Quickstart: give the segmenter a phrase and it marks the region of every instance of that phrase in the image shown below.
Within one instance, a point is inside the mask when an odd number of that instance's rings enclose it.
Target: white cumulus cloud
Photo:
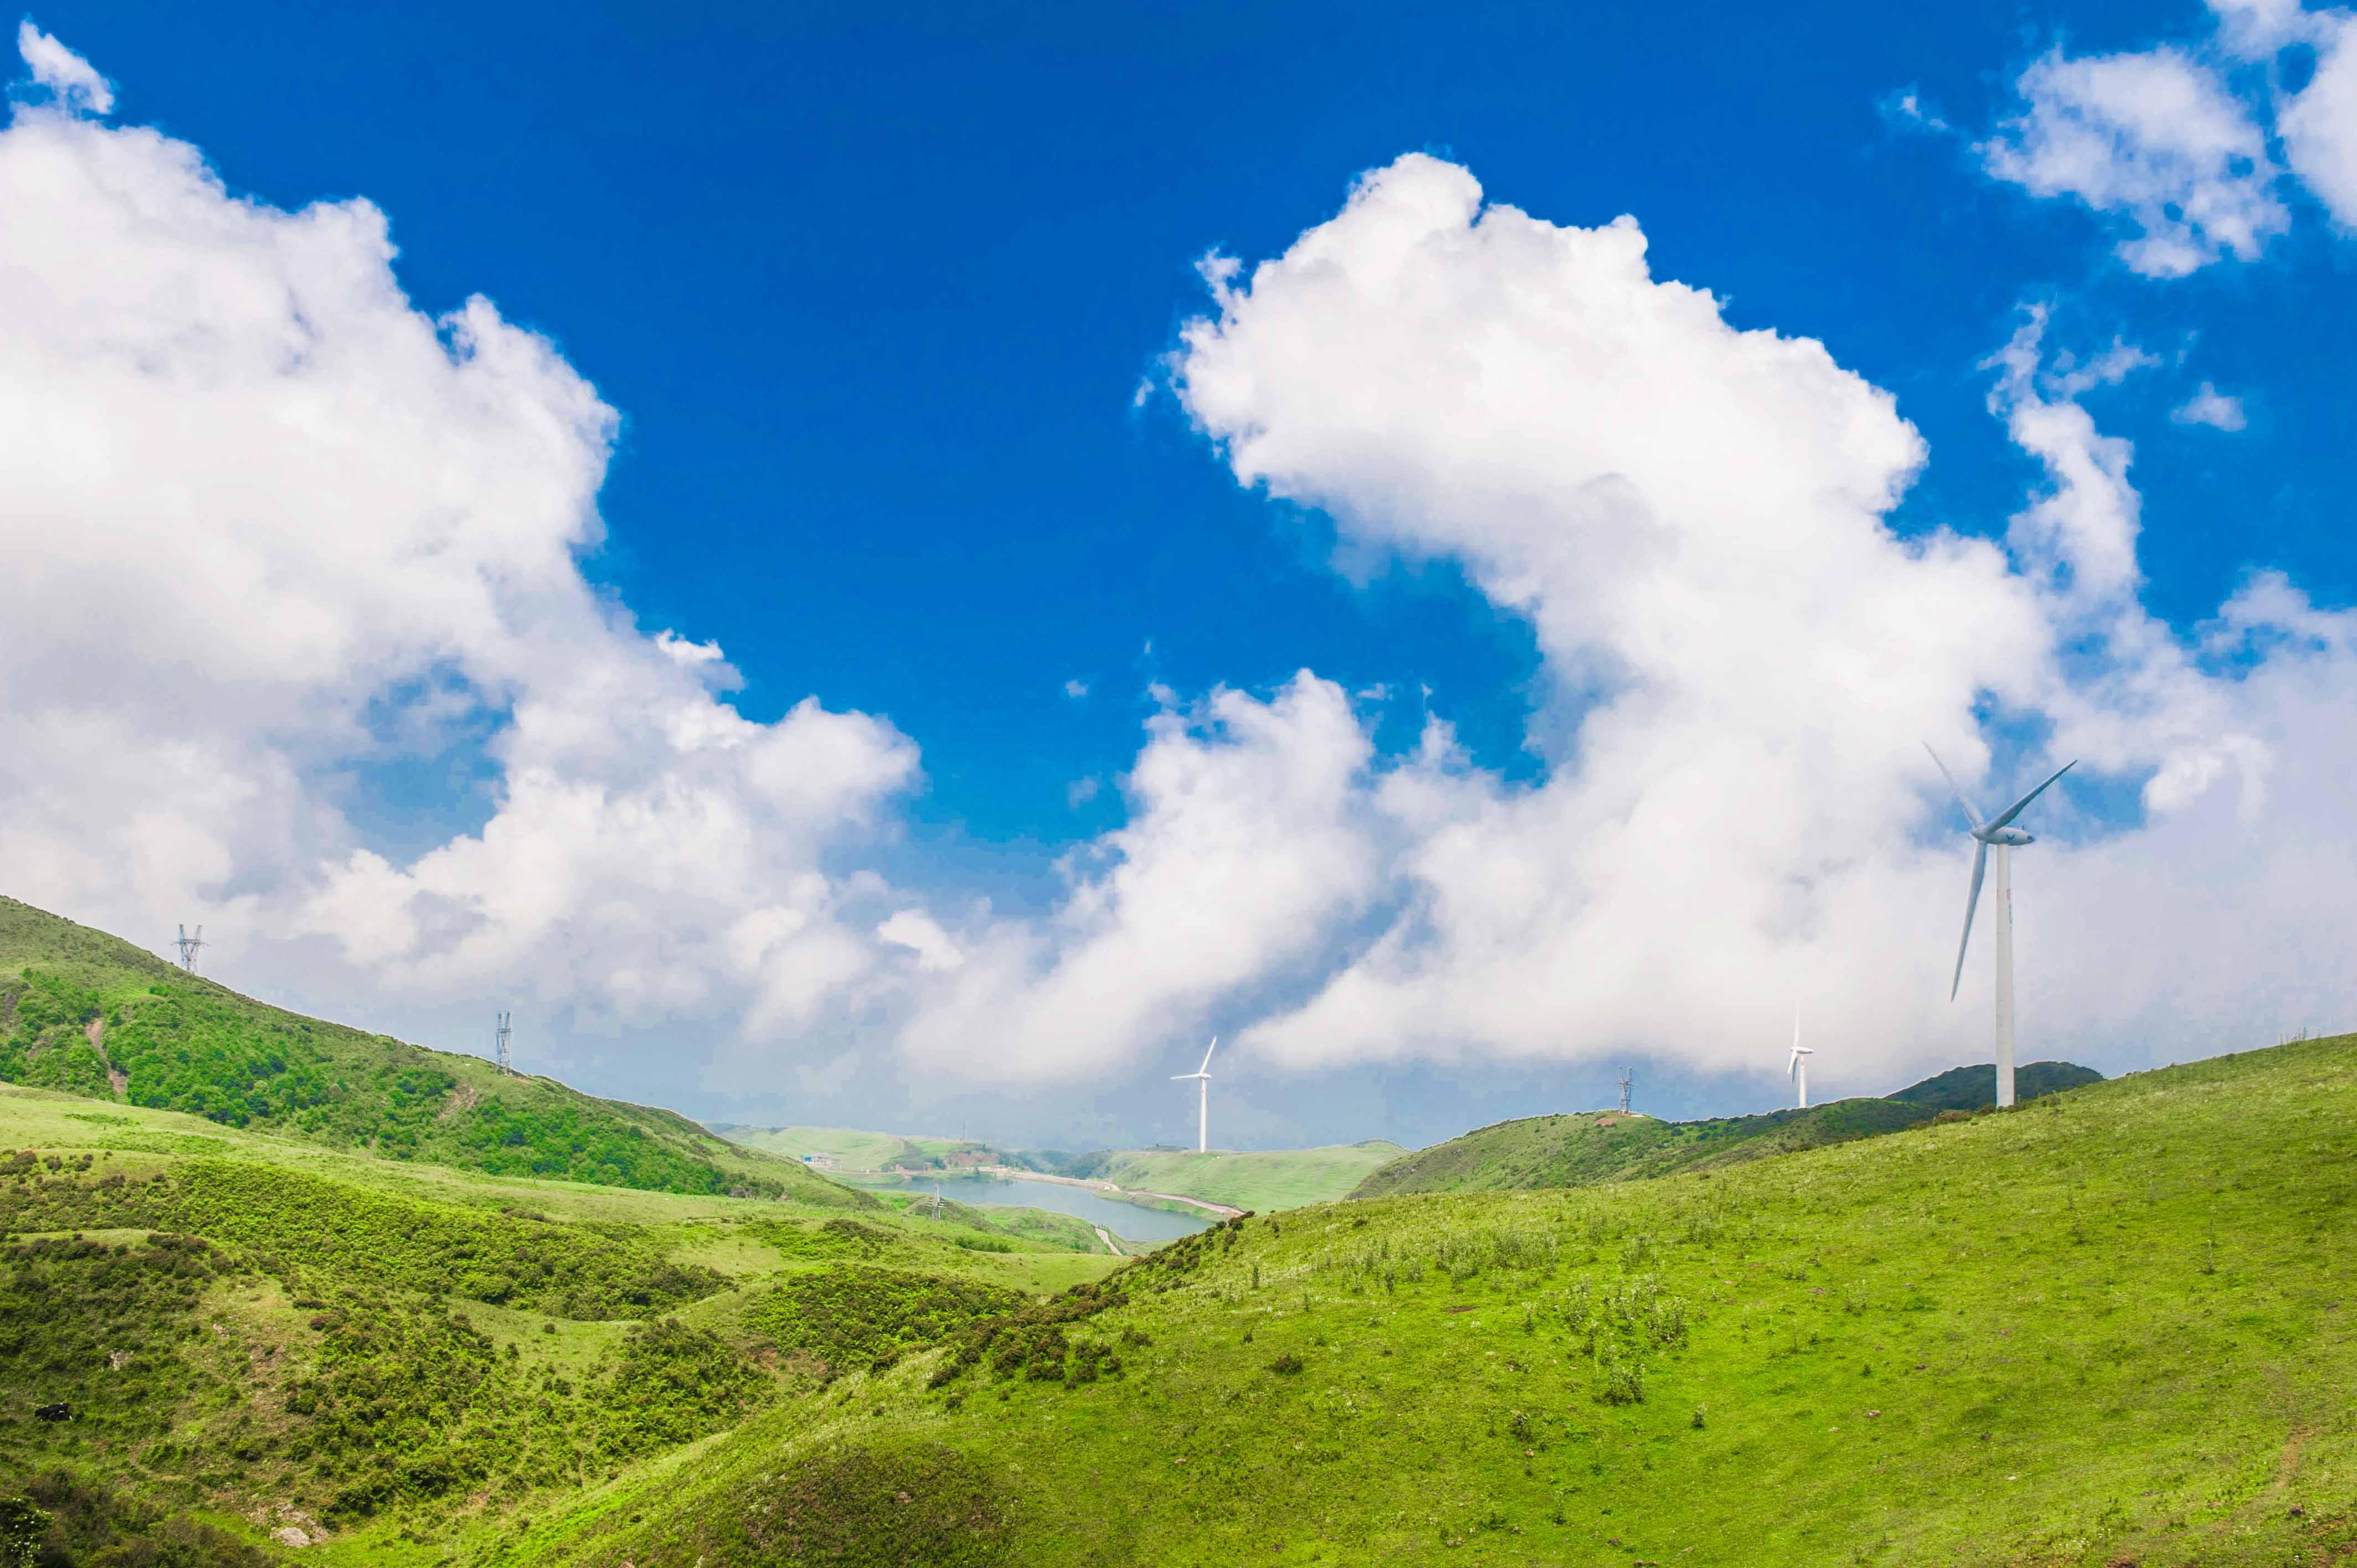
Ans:
[[[2226,257],[2253,261],[2291,221],[2277,190],[2287,176],[2318,199],[2343,231],[2357,230],[2357,17],[2341,9],[2307,10],[2296,0],[2210,0],[2216,31],[2192,47],[2166,44],[2100,56],[2072,57],[2057,48],[2034,60],[2014,81],[2014,109],[1978,150],[1988,173],[2040,197],[2078,200],[2121,229],[2118,253],[2132,269],[2154,277],[2179,277]],[[2310,51],[2313,68],[2298,91],[2285,90],[2281,68],[2266,71],[2266,86],[2238,91],[2229,78],[2255,64],[2273,66],[2292,48]],[[2281,147],[2281,166],[2270,148],[2270,135]],[[1903,111],[1885,112],[1908,124]]]
[[[1986,1040],[1979,1006],[1944,1004],[1965,865],[1919,737],[1983,774],[1994,736],[2046,731],[2044,747],[1974,787],[1992,797],[2050,759],[2083,756],[2085,779],[2144,779],[2145,822],[2024,857],[2025,926],[2045,1028],[2117,1035],[2158,1015],[2112,983],[2121,954],[2167,983],[2169,1039],[2223,1026],[2257,994],[2209,952],[2222,939],[2255,971],[2286,978],[2272,942],[2313,951],[2311,897],[2228,933],[2187,914],[2222,895],[2265,908],[2269,875],[2306,875],[2292,846],[2333,826],[2278,787],[2286,764],[2357,753],[2346,720],[2311,730],[2282,707],[2289,672],[2271,660],[2230,679],[2142,609],[2131,447],[2099,430],[2075,397],[2151,362],[2122,346],[2074,362],[2047,349],[2037,313],[1993,362],[1992,411],[2049,476],[2007,527],[2006,548],[1945,534],[1902,540],[1886,516],[1926,455],[1888,395],[1835,364],[1817,342],[1729,327],[1707,293],[1652,276],[1634,222],[1567,229],[1484,201],[1468,171],[1418,154],[1364,177],[1342,212],[1267,263],[1207,267],[1217,312],[1188,328],[1172,372],[1178,395],[1243,483],[1331,515],[1346,546],[1459,559],[1485,594],[1536,628],[1567,743],[1536,786],[1513,785],[1470,764],[1437,725],[1413,756],[1354,769],[1333,820],[1355,895],[1330,907],[1345,955],[1289,1004],[1259,1009],[1243,1046],[1298,1068],[1435,1056],[1560,1058],[1640,1048],[1720,1069],[1759,1059],[1761,1022],[1797,990],[1878,1065],[1952,1058]],[[2357,686],[2346,659],[2309,641],[2307,688]],[[2072,824],[2067,792],[2040,824]]]
[[[875,889],[823,864],[915,779],[916,749],[885,722],[804,702],[773,724],[752,723],[714,694],[735,682],[716,645],[642,631],[583,578],[615,415],[553,348],[478,297],[440,320],[415,310],[396,285],[385,216],[361,199],[284,210],[230,196],[189,145],[33,105],[0,132],[0,682],[13,732],[0,757],[0,860],[15,895],[133,932],[205,918],[221,959],[249,974],[303,974],[331,954],[356,983],[425,1001],[520,991],[595,1022],[735,1013],[762,1028],[803,1024],[872,971]],[[388,764],[474,756],[490,782],[479,825],[416,854],[381,849],[345,809]],[[102,108],[100,79],[53,42],[27,31],[27,60],[59,93]]]
[[[113,92],[108,81],[81,57],[48,34],[44,34],[29,17],[21,20],[16,39],[19,54],[37,85],[48,91],[57,104],[70,113],[110,114],[113,106]]]
[[[2117,254],[2136,272],[2160,277],[2182,276],[2224,255],[2255,260],[2269,239],[2288,228],[2289,214],[2272,189],[2276,175],[2263,129],[2212,68],[2178,49],[2165,47],[2141,52],[2072,58],[2056,49],[2032,62],[2014,82],[2020,104],[1979,149],[1988,173],[2040,197],[2074,199],[2125,227]]]

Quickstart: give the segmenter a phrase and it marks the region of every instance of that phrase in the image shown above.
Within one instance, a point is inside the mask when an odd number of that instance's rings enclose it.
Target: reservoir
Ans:
[[[945,1199],[973,1206],[1028,1207],[1074,1215],[1125,1240],[1153,1242],[1168,1240],[1199,1231],[1216,1222],[1211,1216],[1198,1211],[1179,1212],[1146,1208],[1109,1198],[1091,1189],[1057,1183],[962,1176],[914,1179],[905,1182],[862,1182],[857,1185],[931,1194],[937,1184]]]

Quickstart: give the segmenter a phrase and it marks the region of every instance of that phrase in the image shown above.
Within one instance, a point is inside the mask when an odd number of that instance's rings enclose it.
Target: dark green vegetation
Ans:
[[[1989,1064],[1953,1069],[1898,1091],[1886,1098],[1910,1104],[1929,1112],[1949,1110],[1975,1112],[1991,1108],[1994,1068]],[[2016,1073],[2016,1099],[2023,1102],[2103,1080],[2101,1075],[2089,1069],[2064,1062],[2044,1061],[2020,1065]]]
[[[0,897],[0,1079],[145,1107],[185,1112],[227,1126],[270,1131],[328,1147],[513,1176],[534,1176],[651,1190],[773,1197],[790,1190],[802,1201],[866,1207],[864,1197],[824,1181],[798,1164],[739,1148],[671,1112],[592,1098],[546,1079],[504,1077],[480,1058],[433,1051],[281,1011],[184,972],[130,943]]]
[[[977,1283],[858,1263],[789,1277],[749,1311],[746,1321],[787,1354],[809,1359],[824,1378],[863,1364],[888,1366],[909,1349],[942,1342],[974,1321],[1012,1312],[1025,1304],[1020,1294]]]
[[[1964,1112],[1986,1107],[1994,1092],[1994,1066],[1958,1068],[1882,1099],[1855,1098],[1808,1108],[1681,1122],[1608,1112],[1540,1116],[1493,1124],[1394,1160],[1364,1177],[1349,1195],[1360,1198],[1419,1192],[1498,1190],[1572,1187],[1662,1176],[1884,1134],[1923,1123],[1944,1111]],[[2017,1070],[2017,1098],[2022,1104],[2053,1092],[2101,1081],[2100,1074],[2068,1063],[2039,1062]]]
[[[0,1532],[46,1564],[246,1564],[277,1561],[299,1531],[306,1561],[440,1563],[457,1552],[477,1559],[550,1499],[576,1497],[765,1410],[807,1402],[838,1375],[811,1353],[860,1337],[858,1367],[948,1339],[977,1319],[1020,1309],[1040,1290],[1092,1278],[1113,1263],[973,1225],[767,1199],[680,1196],[500,1180],[405,1163],[324,1154],[231,1130],[192,1138],[188,1117],[0,1088]],[[791,1497],[818,1530],[882,1471],[855,1454],[836,1467],[807,1466]],[[944,1513],[910,1515],[911,1540],[997,1514],[941,1492]]]

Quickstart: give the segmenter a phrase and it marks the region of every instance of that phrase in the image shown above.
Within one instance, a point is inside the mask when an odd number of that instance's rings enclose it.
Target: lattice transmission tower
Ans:
[[[511,1044],[511,1029],[510,1013],[502,1012],[498,1015],[496,1033],[497,1067],[503,1075],[513,1076]]]
[[[1633,1079],[1633,1069],[1624,1069],[1619,1078],[1619,1112],[1623,1115],[1630,1113]]]
[[[183,923],[178,928],[178,935],[175,944],[178,950],[184,971],[194,974],[196,968],[196,955],[204,944],[199,925],[193,936]]]

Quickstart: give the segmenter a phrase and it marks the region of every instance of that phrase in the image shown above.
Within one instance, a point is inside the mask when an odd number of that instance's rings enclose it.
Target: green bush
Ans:
[[[0,1229],[47,1230],[107,1226],[178,1229],[253,1250],[261,1265],[301,1289],[315,1276],[342,1283],[435,1293],[454,1285],[475,1299],[515,1304],[580,1320],[645,1317],[712,1294],[726,1283],[713,1270],[671,1262],[638,1235],[404,1198],[276,1167],[235,1161],[189,1160],[149,1182],[85,1182],[56,1176],[0,1188]]]
[[[748,1324],[786,1353],[806,1356],[837,1372],[892,1352],[902,1352],[945,1340],[976,1321],[1018,1309],[1025,1302],[1018,1293],[978,1283],[861,1264],[841,1264],[790,1278],[756,1304],[748,1315]]]
[[[886,1445],[833,1447],[799,1457],[775,1475],[740,1488],[716,1526],[706,1528],[713,1560],[754,1568],[990,1568],[1007,1560],[1013,1516],[996,1477],[968,1456],[939,1444],[907,1443]]]
[[[744,1355],[707,1330],[683,1326],[672,1317],[632,1329],[598,1388],[599,1454],[619,1461],[690,1442],[737,1421],[768,1399],[773,1386]]]

